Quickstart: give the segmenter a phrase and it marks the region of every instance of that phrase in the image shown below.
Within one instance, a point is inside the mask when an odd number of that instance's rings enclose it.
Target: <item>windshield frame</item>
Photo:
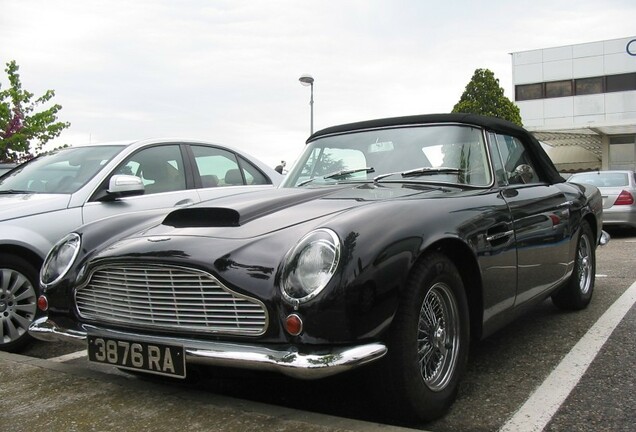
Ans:
[[[491,188],[495,182],[490,147],[485,129],[478,125],[450,122],[440,123],[412,124],[354,130],[320,136],[308,142],[304,150],[287,174],[281,186],[289,188],[327,186],[346,183],[426,183],[448,185],[470,188]],[[454,180],[449,170],[445,172],[429,173],[417,176],[401,175],[414,170],[422,170],[430,167],[434,171],[439,168],[461,168],[458,166],[446,166],[439,161],[432,165],[425,150],[439,148],[444,144],[451,144],[455,135],[459,138],[464,133],[464,140],[468,137],[476,141],[456,144],[463,146],[470,143],[472,149],[478,148],[479,167],[482,168],[484,180],[478,183],[461,181],[461,174],[455,174]],[[345,149],[356,150],[363,153],[366,159],[358,164],[349,165],[340,160],[338,164],[333,164],[329,172],[324,173],[311,166],[313,160],[321,160],[325,149]],[[349,176],[330,178],[329,174],[340,171],[349,171],[356,173]],[[440,142],[431,140],[438,133],[442,138]],[[392,170],[387,156],[392,156],[394,165]],[[377,143],[369,138],[378,137]],[[451,131],[450,136],[446,137],[446,131]],[[379,137],[384,137],[385,141],[381,142]],[[410,144],[406,143],[409,139],[414,141]],[[408,149],[410,154],[401,152]]]

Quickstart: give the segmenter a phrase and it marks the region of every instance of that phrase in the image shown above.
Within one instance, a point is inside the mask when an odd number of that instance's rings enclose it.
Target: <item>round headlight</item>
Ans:
[[[331,279],[336,270],[340,257],[340,241],[336,233],[328,229],[318,229],[306,235],[290,250],[286,256],[283,272],[282,283],[282,293],[284,298],[293,303],[306,302],[320,293]]]
[[[44,262],[40,275],[40,282],[45,286],[53,285],[59,281],[68,271],[78,255],[80,249],[81,239],[79,235],[75,233],[70,233],[53,246],[51,250],[48,254]]]

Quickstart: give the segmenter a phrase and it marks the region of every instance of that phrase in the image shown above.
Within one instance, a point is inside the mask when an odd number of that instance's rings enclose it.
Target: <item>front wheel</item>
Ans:
[[[413,272],[408,282],[395,318],[384,364],[387,368],[385,388],[388,392],[387,402],[391,405],[392,411],[403,419],[428,421],[442,416],[456,398],[460,379],[467,363],[469,338],[469,312],[463,282],[455,265],[445,256],[439,253],[431,253],[422,259]]]
[[[573,272],[565,285],[552,295],[552,301],[558,308],[566,310],[580,310],[585,308],[590,303],[594,289],[595,277],[595,245],[593,233],[588,223],[584,221],[581,221]]]
[[[22,258],[7,254],[0,254],[0,350],[4,351],[15,352],[23,348],[32,340],[28,332],[29,325],[34,321],[37,311],[37,290],[38,273],[34,266]]]

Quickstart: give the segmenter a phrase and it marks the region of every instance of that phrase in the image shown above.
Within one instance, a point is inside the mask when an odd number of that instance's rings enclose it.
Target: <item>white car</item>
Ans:
[[[601,193],[603,201],[603,226],[626,227],[636,229],[636,177],[634,171],[628,170],[609,170],[607,171],[587,172],[574,174],[568,178],[567,182],[590,184],[596,186]]]
[[[0,178],[0,350],[17,351],[29,343],[28,327],[36,316],[36,301],[39,292],[38,275],[45,256],[54,244],[66,234],[81,225],[103,218],[124,213],[166,208],[182,207],[211,199],[232,195],[249,193],[278,186],[283,177],[273,169],[242,151],[201,141],[172,139],[123,142],[64,148],[36,158],[22,165],[11,173]]]

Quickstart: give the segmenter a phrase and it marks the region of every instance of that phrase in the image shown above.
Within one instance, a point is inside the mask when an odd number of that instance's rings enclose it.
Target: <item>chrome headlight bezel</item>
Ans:
[[[283,298],[287,301],[295,305],[309,301],[321,293],[331,280],[339,264],[341,255],[341,243],[337,234],[330,229],[322,228],[312,231],[304,236],[296,245],[289,250],[285,257],[281,281],[281,290]]]
[[[81,236],[76,233],[69,233],[52,247],[45,259],[40,272],[40,284],[44,287],[48,287],[56,284],[66,275],[78,256],[81,246]]]

